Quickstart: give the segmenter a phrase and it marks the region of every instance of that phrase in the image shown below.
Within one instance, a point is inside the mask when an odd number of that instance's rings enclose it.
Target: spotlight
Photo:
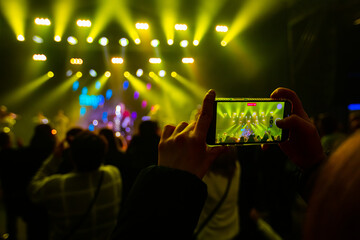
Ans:
[[[221,46],[225,47],[227,44],[227,42],[225,41],[221,41]]]
[[[83,60],[80,58],[71,58],[70,61],[71,64],[75,65],[79,65],[83,64]]]
[[[129,43],[128,39],[124,38],[122,38],[119,40],[119,44],[123,47],[126,47]]]
[[[80,27],[91,27],[91,21],[89,20],[79,20],[81,19],[77,20],[77,25]]]
[[[175,24],[175,30],[180,31],[186,31],[187,29],[187,25],[185,24]]]
[[[173,45],[174,41],[173,39],[168,39],[167,41],[168,45]]]
[[[33,56],[33,60],[36,61],[46,61],[47,59],[47,57],[43,54],[34,54]]]
[[[54,77],[54,73],[51,71],[50,70],[47,74],[49,78],[50,78]]]
[[[76,73],[76,77],[81,78],[82,76],[82,71],[81,73],[80,71]]]
[[[106,92],[106,100],[109,100],[112,96],[112,90],[110,89],[109,88]]]
[[[138,91],[135,91],[134,94],[134,99],[137,100],[138,99],[140,95]]]
[[[147,104],[147,101],[145,100],[143,100],[141,104],[142,109],[143,108],[146,108]]]
[[[93,69],[89,69],[91,70],[89,72],[90,76],[95,77],[97,76],[97,72]]]
[[[111,72],[110,71],[106,71],[104,75],[105,75],[105,77],[109,78],[111,76]]]
[[[48,26],[52,24],[51,23],[49,19],[47,18],[37,18],[34,20],[35,24],[40,25]]]
[[[185,64],[190,64],[194,63],[194,59],[192,58],[182,58],[182,62]]]
[[[68,43],[71,45],[75,45],[79,42],[78,41],[75,37],[71,36],[70,35],[67,39]]]
[[[124,81],[123,85],[123,89],[126,90],[128,89],[129,85],[129,81]]]
[[[138,45],[141,43],[141,40],[138,38],[134,40],[135,44]]]
[[[142,69],[138,69],[136,73],[137,78],[138,77],[141,77],[143,74],[143,70]]]
[[[166,71],[164,70],[160,70],[158,74],[160,77],[165,77],[166,73]]]
[[[151,41],[151,46],[156,47],[158,47],[160,43],[161,42],[157,39],[155,39]]]
[[[72,87],[73,91],[76,91],[79,87],[79,81],[76,81],[74,82]]]
[[[129,76],[130,78],[130,73],[127,71],[124,72],[124,77],[128,78]]]
[[[61,37],[58,35],[57,34],[54,38],[54,39],[56,42],[60,42],[61,41]]]
[[[194,46],[198,46],[199,44],[199,40],[194,40],[193,43]]]
[[[215,29],[217,32],[227,32],[228,31],[228,27],[226,26],[221,25],[217,25]]]
[[[177,73],[176,72],[172,72],[171,75],[173,78],[177,77]]]
[[[115,64],[122,64],[124,60],[122,59],[124,58],[117,57],[113,57],[111,60],[112,63]]]
[[[100,81],[96,81],[95,86],[95,87],[98,91],[101,87],[101,85]]]
[[[33,36],[33,41],[40,44],[44,42],[42,38],[38,36],[34,35],[36,36]]]
[[[156,77],[156,74],[155,73],[151,71],[150,73],[149,71],[149,76],[152,78]]]
[[[93,38],[92,37],[88,37],[86,41],[89,43],[92,43],[93,42]]]
[[[149,61],[150,63],[155,64],[160,64],[161,62],[161,58],[150,58]]]
[[[18,35],[17,38],[18,41],[25,41],[25,37],[22,35]]]
[[[147,83],[146,86],[147,89],[150,90],[152,86],[151,83]]]
[[[97,126],[98,125],[98,121],[97,120],[93,120],[93,122],[92,122],[94,126]]]
[[[149,27],[148,23],[137,23],[135,24],[136,28],[136,29],[147,30]]]
[[[188,45],[188,41],[187,40],[183,40],[180,42],[180,46],[184,48],[186,48]]]
[[[106,46],[109,42],[109,40],[105,37],[103,37],[99,39],[99,44],[103,46]]]
[[[71,76],[73,72],[71,71],[73,70],[69,70],[66,72],[66,76],[69,77]]]

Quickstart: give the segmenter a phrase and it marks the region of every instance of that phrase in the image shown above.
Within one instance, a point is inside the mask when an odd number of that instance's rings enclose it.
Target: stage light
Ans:
[[[57,130],[56,129],[52,129],[51,132],[54,136],[55,135],[57,134]]]
[[[138,91],[135,91],[134,94],[134,99],[137,100],[138,99],[140,95]]]
[[[109,100],[112,96],[112,90],[110,89],[109,88],[106,92],[106,100]]]
[[[81,78],[82,76],[82,71],[81,73],[80,71],[76,73],[76,77]]]
[[[176,72],[172,72],[171,75],[173,78],[177,77],[177,73]]]
[[[61,41],[61,37],[58,35],[57,34],[54,38],[54,39],[56,42],[60,42]]]
[[[135,25],[136,29],[147,30],[149,27],[148,23],[136,23]]]
[[[122,38],[119,40],[119,44],[123,47],[126,47],[129,43],[128,39],[124,38]]]
[[[168,45],[173,45],[174,41],[173,39],[168,39],[167,41]]]
[[[74,82],[72,87],[73,91],[76,91],[79,87],[79,81],[76,81]]]
[[[221,46],[225,47],[227,44],[227,42],[225,41],[221,41]]]
[[[149,71],[149,75],[152,79],[153,78],[157,75],[155,73],[151,71],[150,73]]]
[[[99,125],[98,124],[98,121],[97,120],[93,120],[92,124],[95,126]]]
[[[99,39],[99,44],[103,46],[106,46],[109,42],[109,40],[105,37],[103,37]]]
[[[17,38],[18,41],[25,41],[25,37],[22,35],[18,35]]]
[[[360,109],[360,104],[358,103],[352,103],[354,104],[349,104],[348,106],[348,110],[351,111],[359,111]]]
[[[130,78],[130,73],[127,71],[124,72],[124,77],[128,78],[129,76]]]
[[[166,73],[166,71],[164,70],[160,70],[158,74],[160,77],[165,77]]]
[[[149,61],[150,63],[155,64],[160,64],[161,62],[161,58],[150,58]]]
[[[143,108],[146,108],[147,104],[147,101],[145,100],[143,100],[141,104],[142,109]]]
[[[121,135],[121,133],[117,131],[115,134],[116,137],[120,137]]]
[[[89,43],[92,43],[93,42],[93,38],[92,37],[88,37],[86,41]]]
[[[150,90],[152,86],[151,83],[147,83],[146,86],[147,89]]]
[[[95,86],[95,87],[98,91],[101,87],[101,82],[100,81],[96,81]]]
[[[217,25],[215,28],[216,31],[219,32],[227,32],[228,31],[228,27],[223,25]]]
[[[81,107],[80,110],[80,116],[84,116],[86,112],[86,107]]]
[[[104,75],[105,77],[109,78],[111,76],[111,72],[110,71],[106,71]]]
[[[73,70],[69,70],[66,72],[66,76],[69,77],[71,76],[73,72],[71,71]]]
[[[46,61],[47,59],[47,57],[43,54],[34,54],[33,56],[33,60],[36,61]]]
[[[129,85],[129,81],[124,81],[123,85],[123,89],[126,90],[128,89]]]
[[[188,41],[187,40],[183,40],[180,42],[180,46],[184,48],[186,48],[188,45]]]
[[[80,58],[71,58],[70,61],[71,64],[75,65],[79,65],[83,64],[83,60]]]
[[[75,37],[71,36],[70,35],[67,39],[68,43],[71,45],[75,45],[79,42],[78,41]]]
[[[89,69],[91,70],[89,72],[90,76],[95,77],[97,76],[97,72],[93,69]]]
[[[33,36],[33,41],[40,44],[44,42],[42,38],[38,36],[34,35],[36,36]]]
[[[143,70],[142,69],[138,69],[136,73],[137,78],[138,77],[141,77],[143,74]]]
[[[35,24],[40,25],[47,26],[51,25],[51,23],[49,19],[47,18],[37,18],[34,20]]]
[[[4,133],[8,133],[12,130],[8,127],[4,127],[3,130]]]
[[[158,47],[160,43],[161,42],[157,39],[155,39],[151,41],[151,46],[156,47]]]
[[[199,44],[199,40],[194,40],[193,43],[194,46],[198,46]]]
[[[111,60],[112,63],[115,64],[122,64],[124,62],[123,58],[117,57],[113,57]]]
[[[182,58],[182,62],[185,64],[190,64],[194,63],[194,59],[192,58]]]
[[[50,78],[54,77],[54,73],[51,71],[50,70],[47,74],[49,78]]]
[[[139,45],[141,42],[142,41],[138,38],[137,37],[134,41],[136,45]]]
[[[91,21],[89,20],[79,20],[81,19],[77,20],[77,25],[80,27],[91,27]]]
[[[186,31],[187,29],[187,25],[185,24],[175,24],[175,30],[180,31]]]

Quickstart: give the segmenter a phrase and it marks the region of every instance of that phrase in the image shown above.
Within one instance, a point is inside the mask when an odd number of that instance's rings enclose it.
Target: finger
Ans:
[[[195,133],[200,139],[204,139],[205,141],[207,134],[207,132],[211,123],[212,118],[213,114],[213,106],[215,98],[215,94],[216,95],[214,90],[209,90],[205,96],[199,118],[196,124],[195,129]]]
[[[308,121],[307,121],[295,114],[281,120],[276,121],[277,128],[278,127],[284,129],[292,129],[305,130],[309,123]]]
[[[183,132],[188,132],[192,131],[195,127],[196,126],[196,122],[194,121],[192,122],[185,128]]]
[[[166,139],[170,137],[174,131],[175,130],[175,126],[170,125],[166,125],[163,130],[162,134],[161,139]]]
[[[173,130],[172,136],[174,136],[182,132],[189,124],[186,122],[180,122],[182,123],[178,124],[174,131]]]
[[[307,120],[309,120],[309,118],[307,114],[303,108],[302,104],[299,98],[295,92],[289,89],[280,87],[273,91],[273,93],[269,96],[272,98],[283,98],[288,99],[292,102],[293,108],[293,113],[294,113],[303,118]]]

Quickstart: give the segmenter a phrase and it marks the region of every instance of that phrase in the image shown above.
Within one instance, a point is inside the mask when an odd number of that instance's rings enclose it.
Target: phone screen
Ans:
[[[291,108],[288,101],[279,101],[269,100],[267,101],[216,101],[216,110],[215,123],[215,127],[212,131],[213,136],[211,142],[216,145],[220,144],[256,144],[280,142],[286,140],[288,137],[288,131],[284,131],[276,126],[276,121],[282,119],[290,114]]]

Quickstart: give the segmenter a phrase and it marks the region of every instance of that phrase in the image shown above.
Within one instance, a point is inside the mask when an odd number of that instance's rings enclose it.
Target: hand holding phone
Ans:
[[[277,127],[276,122],[290,115],[292,110],[292,105],[290,101],[285,99],[255,98],[219,98],[214,102],[213,109],[213,117],[207,136],[207,144],[212,145],[247,145],[260,144],[279,143],[288,139],[289,135],[289,131]]]

